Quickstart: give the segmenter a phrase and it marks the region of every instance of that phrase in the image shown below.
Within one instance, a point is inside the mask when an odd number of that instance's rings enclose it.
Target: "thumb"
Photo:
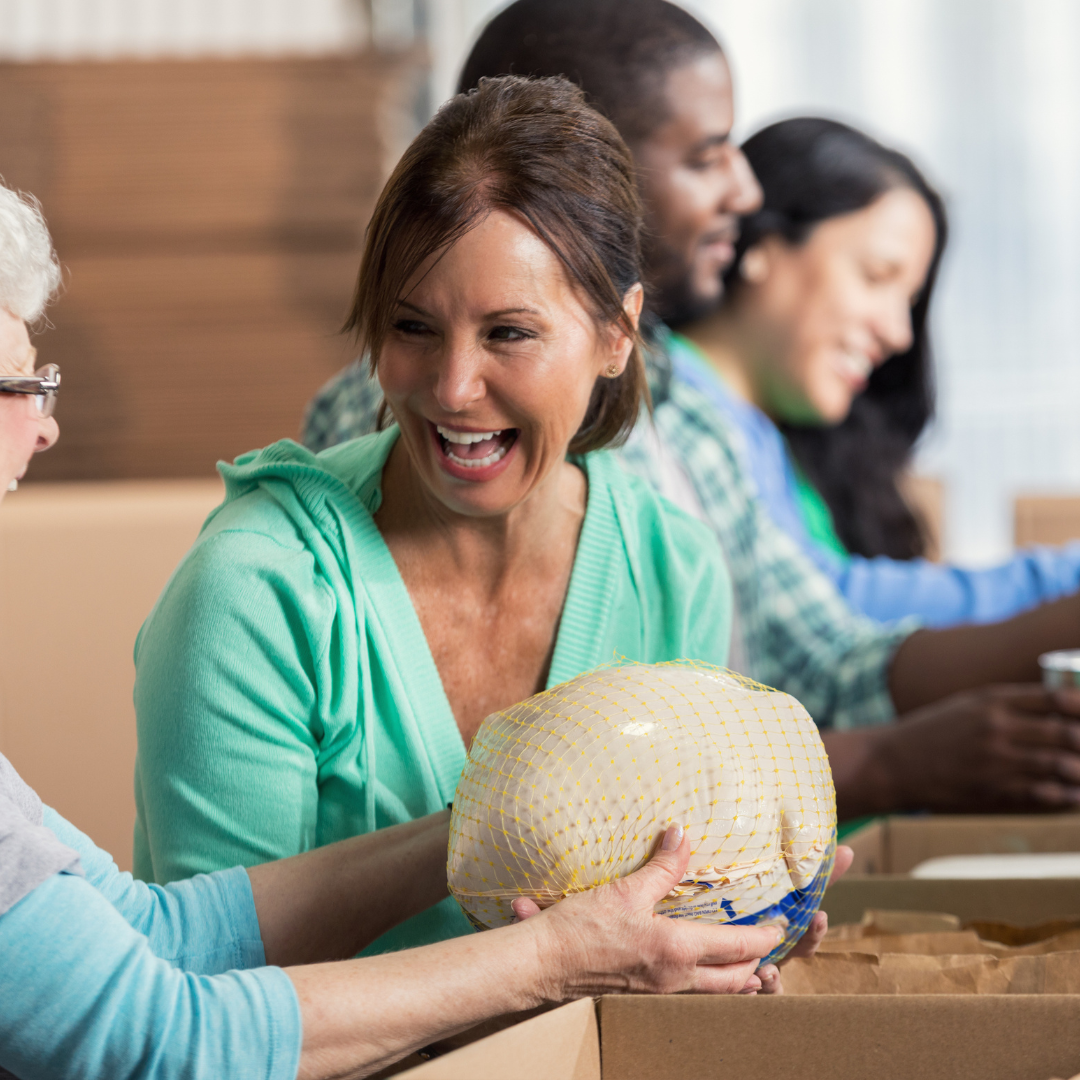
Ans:
[[[682,825],[673,824],[666,830],[659,846],[647,864],[624,879],[640,897],[643,903],[647,903],[650,907],[664,898],[684,876],[690,858],[690,844]]]
[[[530,898],[522,897],[517,897],[511,902],[511,907],[515,915],[515,922],[519,923],[539,913],[541,909],[537,903]]]

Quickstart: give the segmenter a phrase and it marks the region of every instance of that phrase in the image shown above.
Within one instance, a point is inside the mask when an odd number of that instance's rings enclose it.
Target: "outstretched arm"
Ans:
[[[691,852],[681,830],[671,829],[662,850],[640,871],[615,883],[569,898],[522,924],[399,953],[342,962],[201,976],[187,974],[152,954],[148,944],[88,880],[56,874],[0,918],[0,998],[14,1004],[0,1015],[0,1063],[22,1075],[43,1070],[52,1076],[144,1076],[149,1060],[154,1076],[220,1075],[239,1060],[268,1078],[364,1076],[426,1044],[492,1017],[546,1003],[605,992],[736,992],[761,986],[754,967],[777,944],[777,928],[705,926],[655,916],[651,908],[682,878]],[[301,921],[329,913],[305,906],[307,896],[326,886],[332,862],[300,858],[260,875],[261,919],[272,927],[268,950],[297,957],[352,945],[325,935],[298,933]],[[446,824],[430,820],[374,856],[387,869],[407,851],[423,853]],[[341,900],[355,881],[347,866],[326,895]],[[277,886],[295,901],[265,903]],[[377,919],[386,906],[373,903],[368,909]]]
[[[352,957],[389,929],[445,898],[449,810],[320,848],[310,852],[243,870],[239,867],[160,886],[147,884],[119,871],[111,857],[49,807],[44,821],[60,840],[78,854],[87,880],[136,931],[146,936],[151,953],[191,973],[210,974],[271,964],[283,966]]]
[[[446,866],[450,814],[449,810],[323,847],[300,855],[248,869],[267,964],[283,966],[350,958],[391,928],[447,897]]]
[[[896,651],[889,672],[889,689],[898,714],[902,714],[940,700],[952,694],[992,684],[1039,682],[1038,656],[1045,651],[1080,647],[1080,594],[1075,594],[999,623],[961,626],[948,629],[918,631],[906,638]]]
[[[853,609],[885,623],[914,614],[930,627],[946,627],[966,623],[994,623],[1075,592],[1080,586],[1080,542],[1059,547],[1042,547],[1021,551],[1002,564],[986,568],[970,569],[918,559],[898,560],[880,556],[872,559],[855,556],[838,568],[823,566]]]

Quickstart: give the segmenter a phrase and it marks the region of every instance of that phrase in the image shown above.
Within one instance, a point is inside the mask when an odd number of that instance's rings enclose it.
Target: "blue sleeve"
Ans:
[[[1080,541],[1057,548],[1035,548],[1021,552],[1007,562],[988,569],[968,570],[921,560],[894,560],[882,557],[871,559],[854,556],[845,565],[831,564],[830,575],[852,608],[885,623],[911,614],[920,617],[929,627],[945,627],[962,623],[996,622],[1080,589]]]
[[[96,846],[89,838],[49,807],[45,807],[44,823],[64,844],[78,852],[85,878],[134,930],[145,936],[151,953],[190,973],[211,975],[232,970],[262,967],[266,962],[248,873],[241,867],[198,876],[165,886],[148,885],[119,870],[109,854]]]
[[[292,983],[279,967],[209,976],[184,973],[153,954],[148,943],[86,879],[63,873],[50,878],[0,917],[0,1065],[24,1080],[215,1080],[295,1080],[302,1036],[299,1003]]]
[[[1060,548],[1036,548],[1024,551],[1000,566],[981,570],[967,570],[922,560],[899,560],[853,556],[842,559],[813,540],[801,516],[796,495],[797,486],[791,458],[776,427],[757,411],[728,405],[723,415],[737,429],[741,442],[743,463],[752,478],[755,493],[774,522],[789,534],[819,570],[831,579],[853,610],[885,624],[907,617],[918,617],[926,626],[938,628],[964,623],[987,623],[1001,620],[1080,589],[1080,541]]]

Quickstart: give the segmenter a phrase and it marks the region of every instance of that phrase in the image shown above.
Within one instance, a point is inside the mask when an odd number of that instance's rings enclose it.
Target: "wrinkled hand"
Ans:
[[[781,969],[790,960],[798,958],[810,958],[815,954],[825,937],[828,930],[828,913],[818,910],[803,935],[785,958],[779,965],[768,964],[761,967],[756,972],[761,982],[760,992],[764,994],[784,994],[781,978]],[[837,847],[833,868],[829,878],[830,885],[842,876],[850,867],[854,857],[854,850],[844,844]]]
[[[776,927],[716,925],[690,919],[680,920],[655,915],[652,908],[683,878],[690,856],[690,844],[680,826],[670,826],[653,858],[638,871],[614,882],[569,897],[541,912],[534,901],[520,897],[512,905],[519,922],[528,920],[539,937],[538,947],[553,958],[552,973],[545,995],[552,1001],[609,993],[755,993],[762,985],[755,972],[758,962],[776,946],[782,935]]]
[[[1062,690],[1051,693],[1036,685],[991,686],[953,696],[909,714],[882,732],[876,756],[888,779],[896,809],[927,809],[941,812],[1034,811],[1072,808],[1080,804],[1080,690]]]

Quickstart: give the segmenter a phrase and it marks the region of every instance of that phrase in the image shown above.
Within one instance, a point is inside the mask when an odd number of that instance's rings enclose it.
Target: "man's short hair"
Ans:
[[[669,72],[701,55],[722,51],[715,37],[692,15],[666,0],[517,0],[488,22],[466,61],[459,82],[459,92],[474,88],[481,77],[514,74],[526,76],[563,75],[583,88],[591,104],[607,116],[631,146],[646,138],[668,118],[664,87]]]

